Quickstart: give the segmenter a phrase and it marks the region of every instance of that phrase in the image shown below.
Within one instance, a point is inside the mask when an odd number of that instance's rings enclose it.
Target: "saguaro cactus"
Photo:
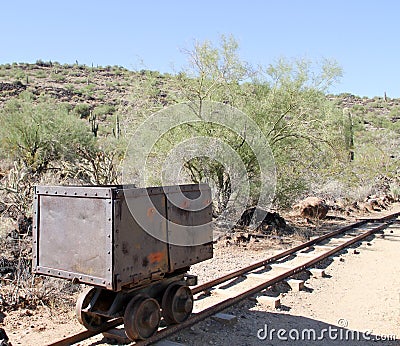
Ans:
[[[98,137],[97,136],[99,126],[97,122],[97,118],[96,114],[95,114],[91,111],[90,110],[89,122],[91,125],[91,130],[94,135],[94,137]]]

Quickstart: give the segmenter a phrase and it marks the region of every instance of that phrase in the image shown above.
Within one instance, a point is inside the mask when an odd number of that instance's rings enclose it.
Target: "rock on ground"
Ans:
[[[293,209],[297,210],[300,216],[307,219],[324,219],[328,213],[329,209],[328,205],[326,204],[324,200],[318,197],[308,197],[297,204],[293,206]]]

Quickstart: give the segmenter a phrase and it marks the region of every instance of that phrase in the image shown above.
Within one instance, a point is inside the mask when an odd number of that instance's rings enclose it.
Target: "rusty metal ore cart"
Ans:
[[[76,308],[77,318],[88,330],[99,330],[110,318],[123,317],[127,336],[132,340],[148,338],[157,331],[162,317],[167,324],[180,323],[187,319],[192,312],[193,298],[189,285],[196,285],[197,278],[187,273],[191,265],[212,258],[211,199],[210,189],[207,184],[145,188],[136,188],[132,186],[39,186],[35,187],[33,237],[33,271],[37,274],[67,279],[75,283],[88,284],[89,288],[79,297]]]

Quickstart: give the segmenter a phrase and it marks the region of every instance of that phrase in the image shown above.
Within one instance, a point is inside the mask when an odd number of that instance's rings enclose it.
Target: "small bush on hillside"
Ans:
[[[102,105],[98,106],[94,109],[94,114],[99,115],[97,116],[112,115],[115,111],[115,106],[107,104],[106,105]]]
[[[73,112],[81,118],[85,118],[89,117],[90,113],[90,105],[86,104],[77,104],[75,107]]]
[[[60,82],[65,81],[66,77],[62,74],[58,73],[52,73],[50,77],[55,81]]]
[[[379,99],[375,101],[370,104],[371,107],[376,108],[385,108],[386,106],[386,105],[385,101]]]
[[[397,107],[394,107],[390,110],[389,117],[400,117],[400,107],[396,106]]]
[[[354,113],[358,115],[360,115],[365,114],[366,110],[366,107],[365,106],[356,104],[357,105],[354,105],[351,109],[352,113]]]
[[[26,77],[26,73],[25,75],[24,71],[19,70],[14,74],[14,78],[19,81],[24,80]]]
[[[90,97],[92,97],[93,96],[96,89],[96,85],[94,84],[90,84],[80,89],[81,94],[86,95]]]
[[[47,76],[45,72],[41,70],[40,70],[36,72],[35,75],[37,78],[46,78],[46,76]]]

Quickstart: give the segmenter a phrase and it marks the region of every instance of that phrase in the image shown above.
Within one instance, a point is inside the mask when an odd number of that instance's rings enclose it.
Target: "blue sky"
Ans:
[[[345,72],[340,83],[330,89],[332,93],[348,92],[361,96],[382,96],[385,91],[389,97],[400,97],[400,2],[394,0],[370,1],[346,0],[324,1],[254,0],[242,1],[208,0],[186,1],[171,0],[159,1],[152,0],[144,1],[83,1],[14,1],[2,2],[0,16],[2,31],[0,38],[0,63],[23,62],[34,62],[39,59],[57,61],[61,63],[75,63],[101,65],[121,65],[131,69],[148,69],[171,72],[173,65],[177,71],[185,64],[186,58],[180,49],[192,47],[194,40],[209,40],[217,42],[221,34],[232,34],[239,43],[241,58],[253,64],[268,65],[280,57],[313,59],[330,58],[337,60]]]

